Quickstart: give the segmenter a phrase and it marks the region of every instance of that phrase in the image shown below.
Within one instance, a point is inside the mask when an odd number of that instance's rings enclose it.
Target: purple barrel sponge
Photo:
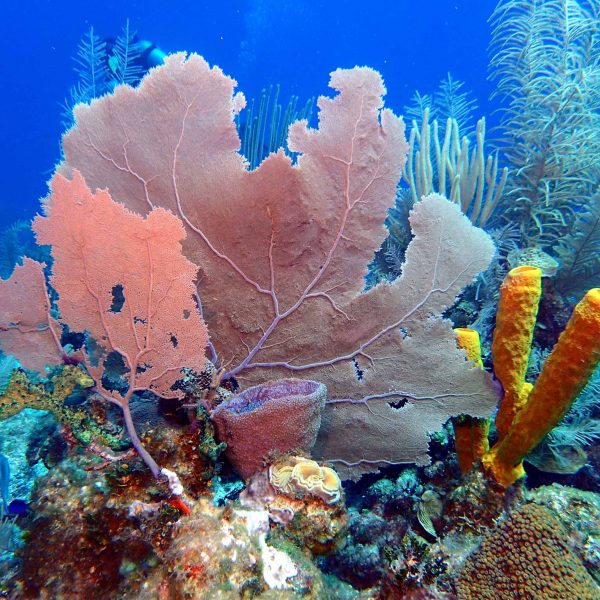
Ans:
[[[327,389],[324,384],[314,381],[290,378],[270,381],[247,389],[217,406],[211,416],[216,428],[219,440],[227,443],[226,457],[244,479],[248,479],[279,455],[294,451],[309,452],[315,442],[321,423],[321,411],[327,399]]]

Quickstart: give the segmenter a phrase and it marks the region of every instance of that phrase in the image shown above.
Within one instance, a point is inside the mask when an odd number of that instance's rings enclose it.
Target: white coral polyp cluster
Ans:
[[[298,568],[292,560],[286,553],[266,544],[266,536],[269,531],[269,513],[265,510],[252,510],[244,511],[235,511],[238,516],[245,518],[248,532],[250,536],[257,536],[263,565],[262,572],[263,578],[265,582],[270,589],[290,589],[292,586],[288,580],[298,575]]]

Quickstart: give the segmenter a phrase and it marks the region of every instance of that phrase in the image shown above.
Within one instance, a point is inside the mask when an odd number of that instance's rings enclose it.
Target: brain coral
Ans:
[[[534,504],[528,504],[517,511],[507,520],[494,527],[484,539],[480,547],[467,559],[457,579],[457,592],[459,600],[499,600],[521,598],[529,600],[556,600],[570,598],[597,600],[600,596],[600,590],[575,554],[569,548],[564,530],[559,520],[544,507]]]

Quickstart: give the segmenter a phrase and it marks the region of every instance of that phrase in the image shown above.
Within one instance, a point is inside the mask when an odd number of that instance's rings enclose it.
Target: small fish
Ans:
[[[443,508],[443,504],[440,496],[435,492],[431,490],[426,490],[422,495],[418,505],[417,517],[419,522],[425,531],[436,540],[438,536],[433,521],[441,516]]]
[[[8,515],[15,516],[21,516],[25,515],[31,511],[29,503],[24,500],[20,499],[13,499],[8,505],[7,509]]]

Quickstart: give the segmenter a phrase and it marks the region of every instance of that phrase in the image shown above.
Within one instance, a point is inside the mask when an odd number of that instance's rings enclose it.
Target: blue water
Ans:
[[[480,107],[475,116],[492,113],[488,100],[492,85],[486,80],[488,59],[489,27],[487,21],[494,4],[476,0],[415,2],[408,0],[385,0],[375,3],[303,0],[251,0],[235,2],[176,1],[170,9],[165,2],[35,0],[3,3],[0,21],[0,87],[0,127],[2,176],[0,230],[17,219],[30,219],[38,209],[38,199],[46,194],[46,183],[59,157],[59,142],[62,131],[60,105],[77,79],[72,66],[78,43],[91,27],[102,37],[117,37],[127,19],[141,38],[148,39],[167,52],[183,50],[198,52],[238,81],[247,98],[257,97],[263,87],[279,82],[282,101],[295,93],[302,100],[327,92],[328,74],[336,68],[367,64],[383,73],[388,90],[387,105],[400,115],[417,88],[422,93],[432,92],[449,71],[473,92]]]

